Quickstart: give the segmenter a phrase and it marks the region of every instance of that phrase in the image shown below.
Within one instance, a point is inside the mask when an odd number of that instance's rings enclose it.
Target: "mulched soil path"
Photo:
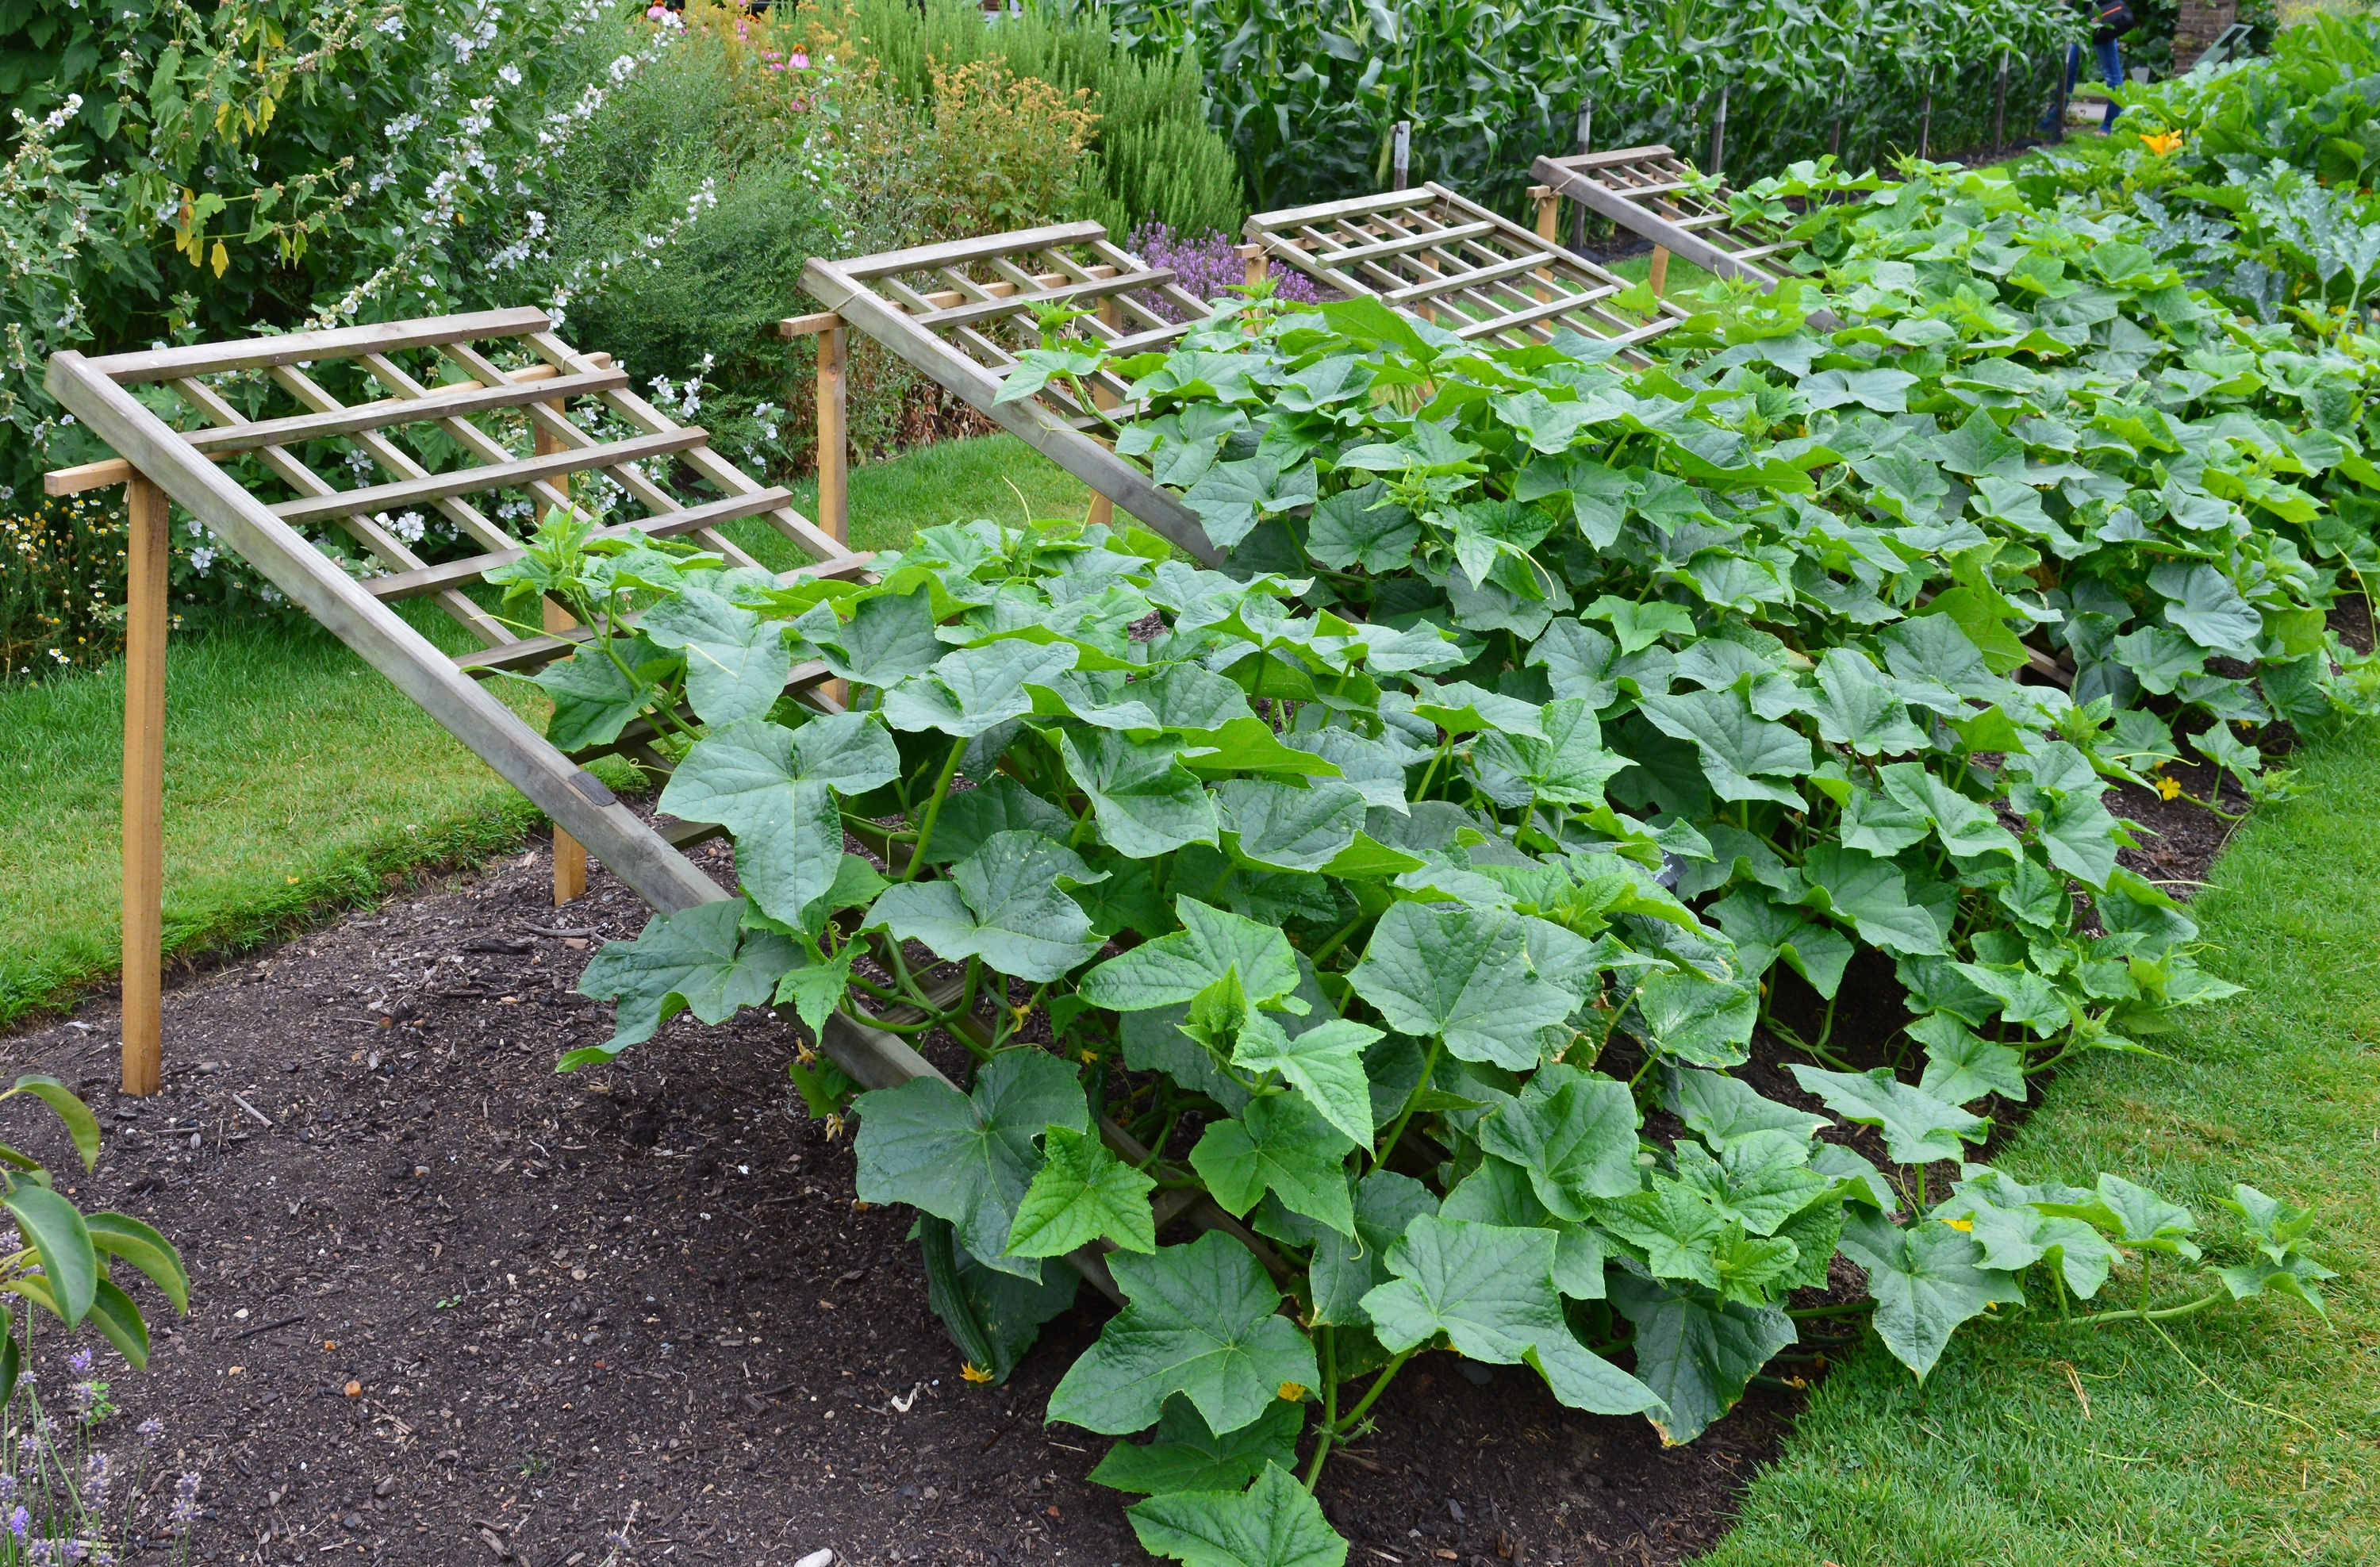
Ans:
[[[419,885],[239,966],[185,976],[165,997],[165,1091],[148,1100],[117,1096],[115,1001],[96,996],[72,1019],[0,1038],[0,1073],[51,1072],[86,1095],[108,1132],[102,1166],[88,1177],[38,1105],[0,1116],[0,1134],[45,1160],[84,1208],[124,1207],[180,1245],[194,1278],[194,1313],[177,1323],[144,1284],[157,1350],[144,1374],[103,1353],[122,1414],[104,1428],[130,1447],[132,1424],[154,1414],[168,1427],[157,1488],[184,1467],[205,1476],[195,1560],[585,1566],[683,1561],[785,1567],[823,1548],[850,1562],[1144,1562],[1115,1493],[1085,1481],[1108,1441],[1041,1420],[1050,1389],[1111,1309],[1088,1289],[1002,1389],[972,1389],[927,1300],[904,1213],[856,1203],[851,1145],[808,1117],[783,1076],[791,1041],[765,1014],[710,1029],[682,1016],[615,1065],[564,1077],[553,1059],[609,1035],[609,1010],[574,992],[589,952],[642,928],[644,905],[598,866],[585,898],[556,910],[542,845],[491,867]],[[1645,1422],[1585,1416],[1558,1405],[1533,1374],[1427,1355],[1381,1399],[1380,1435],[1333,1458],[1318,1494],[1360,1563],[1670,1564],[1694,1556],[1724,1533],[1736,1496],[1790,1424],[1797,1396],[1762,1388],[1689,1448],[1664,1450]],[[2226,822],[2128,785],[2107,803],[2146,831],[2124,861],[2187,896],[2223,842]],[[1888,965],[1855,974],[1874,1017],[1844,1018],[1836,1043],[1864,1067],[1899,1020]],[[1763,1047],[1746,1075],[1772,1098],[1810,1105]],[[31,1365],[50,1388],[66,1381],[54,1330],[35,1342]],[[696,855],[731,885],[732,850],[713,843]],[[2170,769],[2202,797],[2214,782],[2204,767]]]

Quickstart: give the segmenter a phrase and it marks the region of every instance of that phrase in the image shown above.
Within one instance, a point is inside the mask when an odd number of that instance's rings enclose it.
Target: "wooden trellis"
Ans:
[[[1683,310],[1658,300],[1648,314],[1625,309],[1616,299],[1632,285],[1603,268],[1433,182],[1416,188],[1255,215],[1245,230],[1268,262],[1289,266],[1345,295],[1372,297],[1427,318],[1463,337],[1514,347],[1548,341],[1560,328],[1633,347],[1669,331],[1686,316]]]
[[[1682,256],[1712,273],[1771,288],[1789,272],[1780,261],[1800,248],[1769,224],[1738,222],[1729,208],[1730,193],[1723,185],[1707,189],[1694,170],[1668,146],[1658,145],[1536,159],[1531,171],[1553,195],[1572,199],[1664,250]]]
[[[51,494],[126,483],[129,521],[125,806],[125,1088],[152,1093],[158,1083],[164,638],[169,497],[389,679],[554,820],[557,831],[557,898],[565,894],[566,847],[592,850],[646,902],[667,913],[723,895],[679,848],[718,830],[698,824],[656,832],[583,767],[593,755],[638,748],[651,735],[636,726],[613,744],[565,756],[477,682],[495,671],[528,672],[569,653],[589,635],[549,601],[542,632],[507,626],[462,590],[488,569],[520,558],[522,542],[501,520],[571,503],[572,475],[602,475],[630,516],[606,524],[613,535],[689,536],[740,565],[758,563],[716,529],[728,520],[759,516],[818,559],[793,575],[854,576],[868,561],[794,510],[787,491],[759,484],[710,449],[704,430],[682,427],[630,391],[622,371],[556,337],[542,311],[516,310],[91,358],[66,351],[49,362],[49,391],[120,456],[49,475]],[[411,507],[440,514],[478,552],[466,559],[427,565],[389,519]],[[451,659],[392,610],[395,599],[430,596],[484,645]],[[298,528],[335,523],[384,569],[358,581]],[[394,438],[407,425],[434,430],[469,460],[436,473]],[[176,429],[128,388],[169,385],[200,428]],[[219,465],[250,456],[288,498],[270,502],[249,492]],[[475,419],[500,412],[528,423],[532,451],[522,456]],[[823,703],[824,666],[795,668],[787,687]],[[616,428],[599,435],[569,416],[590,403]],[[681,500],[653,468],[691,473],[695,492]],[[351,465],[377,481],[344,488],[324,471]],[[492,516],[483,503],[501,491],[519,497]],[[475,344],[529,363],[502,368]]]
[[[804,289],[830,309],[825,314],[787,320],[780,328],[786,337],[856,327],[1081,480],[1102,498],[1208,565],[1221,560],[1193,511],[1096,438],[1106,424],[1100,414],[1127,415],[1125,383],[1104,371],[1086,379],[1090,407],[1065,383],[1054,382],[1033,398],[1002,404],[996,395],[1021,352],[1040,343],[1036,310],[1062,306],[1088,311],[1067,329],[1112,354],[1129,354],[1167,345],[1212,309],[1180,287],[1172,269],[1152,267],[1109,241],[1102,225],[1079,222],[839,261],[815,257],[805,265]],[[821,407],[827,397],[826,354],[821,352]],[[839,354],[834,394],[840,400]]]

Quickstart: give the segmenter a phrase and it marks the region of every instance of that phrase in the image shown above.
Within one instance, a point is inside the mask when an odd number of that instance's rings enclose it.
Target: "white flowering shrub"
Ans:
[[[382,0],[349,6],[310,0],[170,1],[152,9],[47,5],[0,18],[0,58],[46,60],[48,73],[1,80],[12,152],[0,176],[0,507],[43,468],[102,455],[40,388],[46,357],[62,347],[103,354],[148,345],[436,312],[480,298],[468,263],[479,253],[477,229],[540,181],[551,159],[669,39],[664,31],[557,104],[547,102],[554,75],[599,14],[593,0]]]

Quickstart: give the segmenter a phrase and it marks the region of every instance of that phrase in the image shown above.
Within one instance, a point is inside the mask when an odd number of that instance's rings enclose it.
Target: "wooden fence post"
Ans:
[[[556,823],[552,827],[552,903],[559,907],[584,894],[587,885],[588,859],[585,846]],[[549,636],[569,630],[577,624],[565,607],[551,597],[541,598],[541,627]],[[541,424],[533,422],[533,455],[541,456],[562,451],[562,443]],[[551,506],[542,498],[534,498],[533,504],[535,518],[540,525]],[[545,405],[558,414],[562,412],[561,403]]]
[[[1723,85],[1718,100],[1711,139],[1710,162],[1706,172],[1715,175],[1723,174],[1729,93],[1729,88]]]
[[[817,522],[847,550],[849,532],[848,480],[848,441],[846,409],[848,347],[846,329],[839,322],[819,333],[816,381],[819,492]]]
[[[1394,128],[1392,139],[1392,165],[1393,175],[1392,188],[1402,190],[1409,188],[1410,171],[1410,141],[1411,121],[1398,121]]]
[[[1549,247],[1557,244],[1560,197],[1550,187],[1540,185],[1530,187],[1527,194],[1535,205],[1535,233]],[[1549,287],[1540,286],[1533,290],[1539,302],[1549,302],[1553,296]],[[1552,281],[1552,273],[1549,268],[1540,268],[1536,275],[1548,284]]]
[[[1243,261],[1245,285],[1252,286],[1261,282],[1269,275],[1269,261],[1262,245],[1247,244],[1236,247],[1237,253]]]
[[[136,472],[126,487],[128,517],[124,759],[122,783],[122,1089],[130,1095],[152,1095],[160,1089],[162,1070],[162,973],[163,794],[166,648],[168,622],[168,501],[164,490]]]
[[[1111,498],[1095,491],[1086,516],[1088,526],[1114,526],[1114,505]],[[1096,315],[1099,321],[1121,333],[1123,324],[1120,308],[1112,297],[1101,297],[1097,303]],[[1114,407],[1118,399],[1105,387],[1095,383],[1090,389],[1094,404],[1102,408]]]

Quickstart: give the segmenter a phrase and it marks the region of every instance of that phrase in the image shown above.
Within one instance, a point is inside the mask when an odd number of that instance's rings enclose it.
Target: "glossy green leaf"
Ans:
[[[1349,1547],[1331,1528],[1319,1504],[1283,1465],[1269,1462],[1247,1492],[1187,1491],[1153,1497],[1126,1510],[1141,1546],[1151,1553],[1180,1560],[1191,1567],[1344,1567]]]
[[[888,888],[876,901],[867,918],[902,941],[918,941],[948,962],[978,957],[999,973],[1035,982],[1055,980],[1098,954],[1103,943],[1090,935],[1090,920],[1066,891],[1101,879],[1070,850],[1029,831],[995,833],[949,870],[948,880],[909,882]]]
[[[919,1077],[893,1088],[863,1093],[853,1103],[860,1124],[856,1144],[858,1195],[871,1203],[904,1202],[951,1222],[969,1254],[987,1268],[1038,1278],[1038,1262],[1005,1257],[1014,1215],[1042,1160],[1034,1144],[1052,1124],[1086,1134],[1090,1126],[1084,1093],[1070,1066],[1042,1051],[1029,1047],[1004,1051],[981,1066],[969,1095],[935,1077]]]
[[[1111,1268],[1128,1303],[1060,1380],[1050,1400],[1047,1418],[1112,1435],[1141,1430],[1156,1421],[1168,1397],[1186,1395],[1209,1430],[1222,1436],[1239,1430],[1264,1414],[1285,1382],[1312,1389],[1320,1379],[1312,1346],[1293,1323],[1277,1314],[1281,1295],[1246,1248],[1221,1234],[1209,1232],[1189,1245],[1162,1247],[1151,1257],[1115,1254]]]

